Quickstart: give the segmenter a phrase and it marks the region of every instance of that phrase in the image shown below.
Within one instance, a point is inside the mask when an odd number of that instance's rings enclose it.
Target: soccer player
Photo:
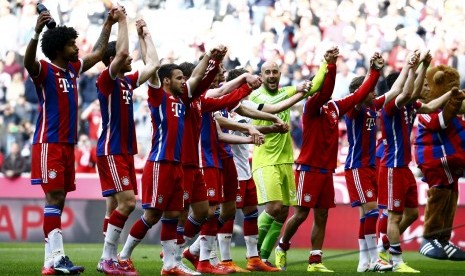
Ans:
[[[98,171],[104,197],[111,197],[116,203],[116,209],[112,203],[106,208],[111,210],[106,233],[102,255],[98,267],[99,272],[114,275],[137,275],[131,260],[117,262],[117,247],[121,232],[130,214],[134,210],[136,202],[137,186],[133,155],[137,153],[137,145],[133,112],[133,91],[151,77],[159,67],[158,56],[145,22],[141,19],[136,22],[139,37],[146,50],[142,52],[146,65],[142,70],[129,74],[125,74],[132,70],[131,63],[132,59],[129,54],[129,48],[128,29],[124,9],[120,6],[115,13],[115,18],[118,22],[118,36],[116,41],[110,42],[102,60],[107,67],[97,79],[97,88],[103,122],[103,129],[98,141],[97,151],[98,159]]]
[[[45,25],[51,18],[49,11],[39,14],[35,28],[35,35],[31,38],[25,53],[24,65],[33,79],[40,104],[40,114],[37,120],[32,149],[32,159],[38,162],[33,162],[31,174],[31,184],[41,186],[45,194],[44,222],[43,226],[45,238],[45,252],[44,265],[42,271],[42,275],[69,274],[76,274],[84,271],[84,267],[74,265],[64,251],[61,224],[61,217],[67,193],[75,190],[74,146],[77,140],[77,130],[78,96],[76,79],[102,59],[105,50],[107,46],[112,25],[116,22],[114,18],[115,9],[111,9],[103,25],[101,33],[91,53],[80,60],[76,40],[78,34],[74,28],[65,26],[59,26],[45,31],[42,37],[41,47],[43,52],[50,62],[44,60],[36,61],[36,54],[39,37]]]
[[[273,272],[280,271],[280,269],[269,266],[263,263],[258,253],[257,243],[258,239],[258,229],[257,220],[258,216],[257,201],[257,193],[255,184],[253,180],[249,162],[249,145],[241,144],[232,144],[231,149],[234,155],[234,163],[236,167],[238,176],[238,181],[235,194],[236,200],[236,208],[241,209],[244,216],[243,226],[244,232],[244,237],[246,244],[247,270],[252,271],[262,271]],[[278,113],[288,108],[301,100],[311,86],[311,82],[306,82],[302,87],[302,91],[283,101],[273,105],[265,104],[260,106],[249,101],[243,101],[241,105],[246,105],[253,109],[257,109],[271,113]],[[223,255],[232,256],[229,252],[230,248],[232,232],[223,233],[220,231],[218,235],[223,263],[229,258]],[[285,132],[289,129],[282,128],[276,124],[269,126],[260,126],[256,128],[262,133]],[[251,119],[233,112],[231,117],[235,122],[243,124],[251,124]],[[234,78],[238,74],[242,72],[247,72],[243,69],[234,69],[228,72],[227,80]],[[242,131],[236,130],[231,133],[240,136],[246,135]],[[223,242],[225,249],[221,249]]]
[[[270,265],[272,264],[267,262],[285,221],[288,215],[289,207],[296,203],[296,198],[294,178],[292,164],[294,163],[294,159],[291,136],[289,132],[284,134],[276,133],[272,133],[265,135],[265,144],[259,147],[254,147],[252,162],[252,171],[254,180],[257,190],[258,204],[265,205],[265,209],[258,218],[258,226],[259,230],[258,239],[258,246],[262,260]],[[260,75],[263,81],[261,88],[253,92],[250,97],[251,101],[258,104],[276,104],[290,97],[295,94],[297,90],[297,86],[279,87],[279,83],[281,74],[279,67],[275,62],[267,61],[262,65]],[[311,89],[305,96],[312,95],[320,90],[326,71],[326,64],[324,61],[313,79]],[[290,124],[290,109],[286,109],[276,115],[287,124]],[[253,124],[259,126],[271,125],[272,122],[261,120],[254,120]]]
[[[430,114],[422,114],[418,116],[418,134],[415,141],[415,153],[416,161],[423,174],[423,180],[429,185],[428,196],[428,202],[424,215],[425,219],[424,238],[420,248],[420,253],[428,257],[436,259],[448,259],[458,261],[465,261],[465,252],[450,241],[458,195],[458,178],[462,176],[465,162],[465,153],[462,145],[465,135],[464,128],[465,124],[462,116],[463,112],[463,105],[464,93],[458,90],[460,77],[458,71],[450,67],[440,65],[429,70],[426,75],[424,103],[432,100],[432,90],[437,95],[452,90],[451,98],[444,107]]]
[[[411,160],[411,153],[410,136],[414,119],[417,113],[431,113],[441,106],[448,99],[447,95],[425,104],[417,100],[422,90],[424,78],[432,56],[427,52],[421,56],[415,54],[415,65],[409,69],[409,73],[402,93],[394,100],[386,104],[382,110],[381,117],[382,134],[384,147],[384,154],[380,161],[380,169],[378,179],[378,208],[388,209],[388,218],[387,235],[390,243],[389,252],[392,258],[393,272],[419,273],[419,271],[412,268],[403,262],[400,235],[418,218],[418,199],[416,181],[408,165]],[[418,75],[415,80],[415,69],[421,60],[423,65],[419,70]]]
[[[322,264],[322,251],[329,208],[334,208],[334,187],[332,174],[337,165],[338,131],[339,118],[363,101],[374,88],[384,63],[379,54],[375,53],[370,62],[370,72],[360,88],[350,95],[337,101],[330,101],[335,82],[336,62],[339,53],[337,47],[326,53],[325,58],[328,64],[328,71],[321,92],[310,98],[306,101],[302,117],[303,123],[303,139],[306,141],[296,162],[297,168],[295,173],[297,192],[297,203],[294,214],[287,223],[282,237],[275,251],[276,265],[284,270],[287,265],[286,252],[290,247],[290,240],[300,226],[307,218],[312,207],[314,212],[314,222],[311,236],[312,248],[310,252],[309,263],[306,271],[313,272],[334,272]],[[314,154],[318,150],[318,157]],[[315,128],[320,131],[315,133]]]
[[[376,237],[376,226],[379,214],[377,206],[377,186],[376,182],[377,178],[375,163],[376,150],[376,121],[377,113],[385,104],[393,99],[401,92],[406,79],[409,67],[413,65],[406,64],[396,82],[388,92],[374,99],[374,86],[370,86],[371,91],[363,102],[357,105],[347,113],[344,117],[347,127],[347,132],[349,145],[349,149],[345,165],[345,176],[352,207],[360,206],[359,243],[360,254],[357,272],[374,271],[386,271],[392,269],[392,266],[378,256]],[[360,76],[353,79],[349,87],[349,92],[353,93],[358,89],[366,89],[367,82],[364,82],[364,77]],[[381,68],[384,62],[378,55],[375,61]]]
[[[186,109],[184,128],[183,143],[184,147],[182,157],[184,175],[184,211],[179,220],[177,230],[178,240],[176,256],[179,266],[184,266],[181,260],[181,253],[185,246],[200,230],[201,225],[208,217],[208,212],[209,206],[204,177],[199,165],[199,147],[201,124],[201,111],[212,112],[228,106],[236,106],[240,100],[252,92],[253,83],[257,83],[258,79],[249,74],[244,75],[230,83],[226,83],[217,91],[207,90],[207,92],[199,98],[193,100]],[[179,65],[186,79],[189,79],[195,66],[191,63],[185,62]],[[198,257],[190,254],[187,247],[185,253],[196,268],[198,263]],[[222,74],[221,69],[213,81],[214,84],[218,78],[218,74]],[[205,87],[196,87],[200,90],[205,90]],[[193,212],[188,215],[189,206]],[[250,143],[250,138],[248,141],[243,141]],[[185,270],[189,270],[186,266]]]
[[[125,245],[120,254],[120,260],[128,260],[133,250],[151,227],[161,219],[162,223],[161,230],[161,242],[163,249],[163,262],[162,275],[191,275],[191,273],[184,271],[177,264],[175,257],[177,244],[176,230],[179,216],[183,208],[183,197],[184,191],[182,183],[181,147],[182,143],[186,105],[190,103],[192,98],[200,96],[199,94],[193,94],[203,78],[206,70],[215,70],[227,51],[225,47],[214,48],[202,59],[187,82],[179,66],[174,64],[163,64],[158,71],[158,76],[153,76],[149,82],[148,101],[151,112],[153,129],[152,146],[142,177],[142,205],[145,214],[133,225]],[[161,87],[156,84],[160,83]]]

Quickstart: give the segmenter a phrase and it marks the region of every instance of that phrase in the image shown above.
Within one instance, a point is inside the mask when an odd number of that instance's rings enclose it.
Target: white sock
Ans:
[[[140,239],[136,239],[136,238],[130,235],[129,234],[121,252],[120,253],[120,257],[122,260],[126,260],[130,258],[134,249],[141,241]]]
[[[175,239],[171,240],[161,241],[162,248],[163,254],[163,269],[167,270],[171,269],[176,266],[176,259],[175,257],[177,245],[177,239]]]
[[[232,234],[226,233],[228,234],[223,233],[219,233],[218,235],[217,233],[219,247],[221,256],[221,260],[224,261],[228,260],[232,260],[231,255],[231,244]]]
[[[44,264],[43,266],[47,268],[53,267],[53,259],[51,250],[50,245],[48,241],[48,238],[45,238],[44,249],[45,253],[44,256]]]
[[[185,246],[187,244],[185,243],[181,244],[176,244],[175,258],[176,262],[180,262],[182,259],[182,253]]]
[[[199,261],[203,261],[211,259],[210,258],[210,253],[212,249],[212,246],[215,236],[211,236],[201,235],[199,236],[200,242],[200,248]],[[192,250],[191,253],[193,253]]]
[[[365,240],[370,260],[371,263],[375,263],[377,261],[378,257],[376,234],[367,234],[369,235],[365,235]]]
[[[370,258],[369,254],[367,250],[367,244],[365,239],[358,239],[359,247],[359,266],[363,266],[370,263]]]
[[[249,236],[244,236],[247,251],[246,256],[247,258],[252,257],[258,256],[258,251],[257,247],[258,239],[258,235],[251,235]]]
[[[393,265],[397,265],[398,264],[403,263],[402,254],[395,254],[397,255],[391,254],[391,258],[393,263]]]
[[[199,235],[192,245],[190,245],[189,250],[191,254],[198,256],[200,255],[200,244],[201,236],[203,235]]]
[[[210,259],[210,263],[214,266],[218,265],[219,264],[219,260],[217,255],[218,247],[218,240],[216,236],[214,236],[213,240],[210,241],[211,243]]]
[[[61,259],[61,258],[65,256],[64,251],[63,240],[62,233],[61,229],[56,229],[52,230],[48,235],[48,239],[51,252],[53,258],[54,264],[55,266]]]
[[[377,251],[380,252],[386,252],[386,251],[383,246],[383,240],[382,238],[387,235],[383,233],[380,233],[379,236],[379,238],[377,242]]]
[[[103,250],[102,254],[101,259],[106,260],[110,259],[115,260],[117,259],[117,251],[118,243],[122,229],[114,225],[110,224],[108,224],[108,226],[105,238]]]

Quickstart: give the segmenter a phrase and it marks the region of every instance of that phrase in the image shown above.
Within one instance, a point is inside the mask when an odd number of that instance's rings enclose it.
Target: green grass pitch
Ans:
[[[43,262],[43,244],[39,243],[0,243],[0,275],[40,275],[41,269]],[[465,262],[439,261],[426,258],[416,252],[404,252],[404,260],[414,268],[420,270],[422,275],[465,275]],[[79,265],[83,265],[87,270],[82,275],[103,275],[96,271],[96,265],[100,257],[102,248],[102,244],[65,244],[65,253],[70,256],[72,261]],[[133,261],[141,276],[147,275],[160,275],[161,266],[162,264],[159,255],[161,248],[159,245],[153,245],[141,244],[135,250],[133,256]],[[330,250],[324,250],[324,264],[329,268],[335,271],[334,275],[361,275],[356,270],[358,259],[358,253],[354,251]],[[306,271],[308,255],[308,249],[291,249],[288,254],[288,268],[286,272],[279,273],[279,275],[300,275],[309,274]],[[240,266],[245,267],[245,248],[241,247],[237,247],[232,249],[233,258]],[[250,275],[263,274],[265,273],[247,273]]]

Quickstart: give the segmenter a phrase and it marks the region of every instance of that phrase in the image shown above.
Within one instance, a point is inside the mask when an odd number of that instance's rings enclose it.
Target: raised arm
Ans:
[[[141,84],[148,80],[150,78],[152,84],[158,85],[158,77],[155,73],[160,66],[159,58],[154,44],[150,33],[144,20],[141,19],[136,22],[141,49],[142,59],[145,65],[140,73],[139,82]]]
[[[419,56],[417,52],[416,52],[412,55],[411,59],[413,66],[408,69],[408,75],[404,85],[403,85],[402,89],[402,93],[398,95],[395,99],[395,103],[398,108],[400,108],[407,104],[410,100],[411,99],[414,87],[415,73],[415,68],[417,65],[419,61]]]
[[[217,64],[221,62],[228,49],[224,46],[221,45],[212,49],[209,53],[204,55],[204,56],[197,66],[194,69],[191,76],[187,82],[190,87],[190,91],[196,91],[197,86],[199,85],[201,81],[204,77],[207,70],[211,70],[214,68],[209,68],[210,60],[211,59]],[[199,91],[202,93],[203,91]]]
[[[213,89],[209,89],[206,93],[206,97],[212,97],[214,98],[222,96],[229,93],[233,91],[245,83],[248,83],[250,87],[254,87],[254,89],[258,88],[261,84],[261,79],[257,76],[253,75],[249,73],[244,73],[238,77],[223,84],[221,87]]]
[[[275,104],[264,104],[262,109],[261,110],[261,111],[273,114],[276,114],[280,112],[289,108],[301,100],[305,97],[305,92],[301,91],[303,92],[298,92],[290,97],[286,99]],[[312,87],[312,83],[310,82],[306,82],[306,85],[309,86],[306,91]]]
[[[119,7],[115,7],[110,10],[108,14],[107,18],[104,23],[100,35],[93,48],[92,52],[83,58],[82,72],[85,72],[101,60],[104,54],[107,47],[109,38],[111,31],[112,25],[117,22],[114,17],[116,11]]]
[[[422,90],[423,88],[423,84],[425,79],[426,73],[432,59],[432,57],[429,51],[429,50],[423,53],[422,53],[419,59],[419,68],[417,71],[417,76],[415,80],[414,86],[414,90],[412,94],[411,101],[415,100],[419,98]]]
[[[397,78],[389,91],[385,93],[385,103],[387,103],[394,99],[402,92],[402,88],[404,85],[408,75],[409,69],[413,67],[414,65],[414,61],[413,56],[410,56],[401,70],[400,74]]]
[[[49,11],[39,13],[36,24],[35,29],[35,34],[30,40],[25,52],[24,61],[24,67],[28,70],[30,77],[35,77],[39,75],[40,71],[40,64],[36,59],[36,55],[39,37],[45,25],[51,18]]]
[[[126,15],[122,7],[118,5],[118,8],[114,11],[114,15],[113,19],[118,21],[118,33],[116,43],[116,54],[110,65],[110,75],[112,78],[116,76],[126,62],[129,55],[129,47],[128,28],[127,24]]]

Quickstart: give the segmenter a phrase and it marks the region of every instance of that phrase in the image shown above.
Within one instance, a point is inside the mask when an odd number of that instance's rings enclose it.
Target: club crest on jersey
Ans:
[[[310,194],[305,194],[303,198],[304,202],[308,202],[307,203],[311,201],[312,197]]]
[[[159,197],[158,195],[157,201],[160,205],[163,201],[163,197],[161,194]]]
[[[334,119],[338,118],[337,117],[336,112],[334,111],[331,112],[331,117]]]
[[[374,195],[372,190],[367,190],[366,195],[368,198],[372,198],[373,196]]]
[[[238,203],[242,202],[242,196],[241,195],[237,195],[236,198],[236,202]]]
[[[125,177],[122,177],[122,184],[125,186],[129,185],[130,182],[128,177],[127,176],[123,176]]]
[[[183,195],[183,199],[185,200],[189,199],[189,193],[185,191]]]
[[[210,197],[214,197],[215,195],[215,190],[211,188],[210,187],[207,191],[207,195]]]
[[[53,169],[49,169],[51,170],[48,170],[48,177],[51,179],[55,179],[57,176],[57,171]]]
[[[394,201],[394,207],[400,207],[401,201],[402,200],[396,199]]]

